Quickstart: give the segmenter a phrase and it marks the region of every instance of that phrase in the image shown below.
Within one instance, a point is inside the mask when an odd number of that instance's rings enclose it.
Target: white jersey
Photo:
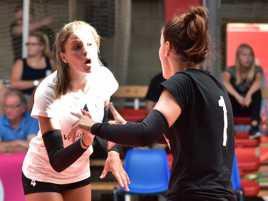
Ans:
[[[107,68],[103,67],[94,68],[94,71],[88,74],[89,90],[86,92],[80,91],[72,92],[68,92],[64,95],[56,99],[55,93],[56,79],[57,72],[52,73],[42,81],[35,92],[34,101],[32,112],[33,117],[43,116],[55,119],[59,122],[59,129],[61,130],[64,147],[69,145],[73,142],[65,138],[69,132],[73,123],[78,120],[77,117],[73,116],[70,112],[81,113],[81,109],[86,105],[94,121],[101,122],[103,118],[105,101],[109,100],[111,95],[117,90],[118,84],[113,75]],[[91,146],[73,164],[61,172],[56,172],[50,165],[46,149],[44,145],[41,132],[39,131],[36,137],[31,140],[28,151],[24,160],[22,170],[25,176],[32,180],[44,182],[49,182],[59,184],[65,184],[77,182],[90,177],[89,161],[89,157],[93,150]]]

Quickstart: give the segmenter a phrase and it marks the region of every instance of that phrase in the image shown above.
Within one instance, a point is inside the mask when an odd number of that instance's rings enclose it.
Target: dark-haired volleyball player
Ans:
[[[121,125],[112,125],[108,123],[97,123],[90,117],[91,113],[85,113],[73,128],[73,130],[78,127],[85,129],[90,129],[92,134],[118,143],[138,146],[150,144],[158,140],[164,133],[171,144],[171,151],[174,157],[171,179],[167,196],[168,201],[232,201],[234,198],[230,185],[230,180],[234,150],[233,119],[232,108],[227,94],[223,86],[209,73],[201,69],[201,63],[205,60],[208,50],[208,18],[206,9],[202,7],[194,7],[187,12],[175,18],[164,26],[161,33],[159,55],[162,66],[163,77],[167,80],[162,83],[163,91],[152,112],[141,122],[137,123],[131,122],[127,122]]]

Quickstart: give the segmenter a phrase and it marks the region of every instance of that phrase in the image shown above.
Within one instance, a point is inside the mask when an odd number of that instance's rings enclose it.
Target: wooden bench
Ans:
[[[92,186],[92,190],[95,191],[113,191],[117,186],[118,188],[118,183],[116,182],[93,182],[91,184]]]
[[[148,86],[144,85],[123,85],[125,86],[120,86],[119,88],[113,96],[113,98],[118,99],[133,99],[133,108],[135,109],[139,109],[141,105],[141,101],[140,100],[144,98],[146,95],[148,88]]]
[[[120,86],[119,88],[114,95],[115,97],[120,98],[144,98],[147,92],[148,88],[148,86],[144,85],[123,85],[125,86]]]

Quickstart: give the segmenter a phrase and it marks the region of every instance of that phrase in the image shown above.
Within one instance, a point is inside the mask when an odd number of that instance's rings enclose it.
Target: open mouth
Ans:
[[[88,64],[86,65],[91,64],[91,59],[86,59],[85,64]]]

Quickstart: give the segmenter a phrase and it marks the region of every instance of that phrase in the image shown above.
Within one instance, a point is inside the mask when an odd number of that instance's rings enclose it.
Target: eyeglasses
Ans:
[[[26,46],[37,46],[41,44],[39,43],[34,43],[28,42],[27,41]]]
[[[21,105],[21,103],[20,103],[16,105],[3,105],[3,108],[6,109],[16,109],[20,107]]]

